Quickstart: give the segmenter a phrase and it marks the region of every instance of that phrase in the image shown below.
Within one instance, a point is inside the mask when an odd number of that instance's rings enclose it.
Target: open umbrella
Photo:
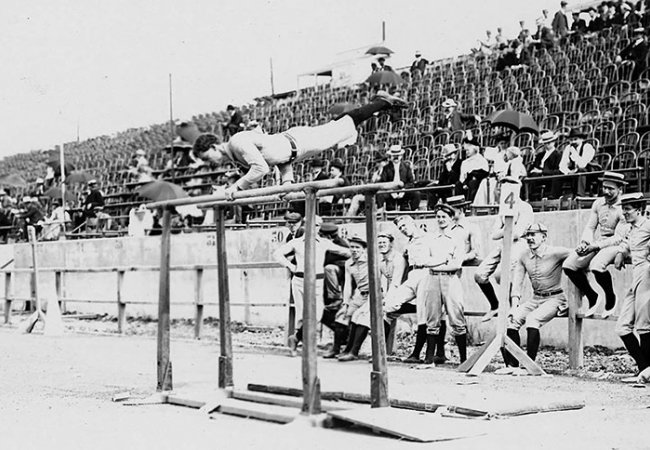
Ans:
[[[369,84],[373,85],[400,85],[406,83],[406,81],[393,71],[384,70],[372,73],[366,80]]]
[[[95,178],[92,174],[81,170],[78,170],[70,172],[66,172],[65,180],[66,184],[85,183]]]
[[[493,126],[502,126],[513,130],[518,133],[527,132],[537,135],[539,132],[539,127],[531,115],[512,110],[502,110],[495,113],[486,120]]]
[[[158,181],[158,180],[146,184],[137,189],[136,192],[139,196],[150,199],[154,201],[162,201],[188,197],[189,195],[185,192],[181,186],[164,181]]]
[[[15,187],[23,187],[27,186],[27,182],[20,175],[14,174],[11,174],[0,177],[0,185],[5,185]]]
[[[59,158],[55,159],[52,159],[47,162],[47,165],[51,167],[53,169],[55,177],[56,176],[60,176],[61,174],[61,162]],[[71,172],[76,168],[70,163],[66,162],[65,165],[65,175]]]
[[[49,197],[53,199],[62,199],[62,192],[61,188],[57,186],[54,186],[45,191],[43,195]],[[65,195],[65,199],[72,202],[76,201],[75,195],[71,192],[66,190]]]
[[[351,103],[343,102],[339,102],[341,103],[336,103],[334,104],[328,109],[328,113],[332,115],[337,116],[345,113],[353,109],[357,108],[357,105]]]
[[[393,51],[388,48],[384,46],[373,46],[366,51],[366,54],[373,55],[391,55],[389,54],[395,53]]]

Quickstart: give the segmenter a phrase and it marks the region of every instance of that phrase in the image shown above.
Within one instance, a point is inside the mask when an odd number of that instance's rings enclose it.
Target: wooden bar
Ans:
[[[298,192],[307,188],[316,189],[322,189],[333,188],[340,185],[343,181],[338,179],[329,179],[329,180],[292,184],[286,184],[233,192],[233,200],[244,199],[252,199],[247,202],[252,204],[255,200],[252,198],[280,194],[282,195],[293,192]],[[216,194],[182,198],[157,202],[150,203],[145,206],[151,209],[166,206],[173,206],[206,203],[214,203],[222,201],[228,201],[224,193],[218,193]]]
[[[302,413],[308,415],[314,415],[321,413],[320,394],[320,383],[317,372],[317,323],[319,319],[316,315],[316,232],[315,227],[316,197],[314,189],[306,189],[305,220],[305,245],[303,315],[302,321],[303,335],[302,369],[303,387],[303,400]]]
[[[581,295],[579,291],[572,282],[568,282],[567,287],[568,313],[568,337],[569,367],[572,369],[578,369],[584,365],[584,351],[582,327],[583,325],[583,318],[578,315],[581,301]]]
[[[63,283],[62,276],[63,276],[62,272],[58,271],[56,272],[55,273],[55,286],[56,300],[59,304],[60,309],[61,307],[64,297],[63,290]]]
[[[220,348],[219,365],[218,370],[219,374],[218,387],[224,389],[233,386],[232,345],[231,329],[230,306],[229,284],[227,254],[225,231],[225,221],[224,208],[218,207],[214,210],[216,225],[216,242],[218,282],[219,306],[219,326]]]
[[[126,317],[126,304],[124,300],[123,291],[125,272],[123,271],[117,271],[117,288],[116,292],[117,306],[117,310],[118,314],[117,319],[118,333],[122,334],[124,331],[124,325]]]
[[[161,250],[158,314],[157,351],[157,391],[169,391],[173,389],[172,380],[172,364],[170,358],[170,269],[171,233],[171,212],[170,208],[164,208],[162,221]]]
[[[203,276],[204,272],[203,269],[196,269],[195,294],[195,316],[194,331],[195,339],[200,339],[202,331],[203,325],[203,313],[204,309],[203,294]]]
[[[366,219],[366,231],[368,262],[368,272],[371,332],[372,356],[371,389],[371,408],[389,407],[387,366],[386,357],[386,343],[384,333],[382,300],[380,288],[378,247],[377,242],[377,227],[375,193],[367,193],[365,197]]]
[[[9,324],[11,320],[12,295],[12,284],[13,278],[11,272],[7,272],[5,275],[5,299],[4,322],[5,324]]]

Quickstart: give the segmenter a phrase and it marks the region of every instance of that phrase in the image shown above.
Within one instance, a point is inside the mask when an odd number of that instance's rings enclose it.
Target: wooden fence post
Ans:
[[[203,322],[203,312],[204,308],[203,301],[203,268],[196,268],[195,293],[195,325],[194,329],[195,339],[200,339],[202,330]]]
[[[55,274],[55,286],[56,300],[59,304],[59,307],[62,312],[61,306],[63,298],[62,285],[62,272],[60,271],[56,271]]]
[[[4,320],[5,324],[9,324],[11,319],[12,295],[12,273],[8,271],[5,275],[5,301]]]
[[[232,345],[230,309],[229,280],[225,231],[225,220],[223,207],[215,207],[216,231],[216,242],[218,281],[219,303],[219,324],[220,342],[219,373],[218,387],[224,389],[233,386]]]
[[[581,300],[581,294],[574,284],[570,282],[567,283],[568,319],[568,338],[569,366],[572,370],[584,366],[584,345],[582,329],[583,322],[583,318],[579,316],[579,312]]]
[[[171,240],[171,209],[165,206],[162,219],[161,254],[159,290],[157,344],[157,391],[169,391],[173,389],[172,384],[172,365],[170,357],[170,262]]]
[[[117,291],[116,296],[117,300],[118,328],[118,333],[122,334],[124,331],[124,326],[126,315],[126,304],[123,297],[123,287],[124,283],[125,271],[117,271]]]

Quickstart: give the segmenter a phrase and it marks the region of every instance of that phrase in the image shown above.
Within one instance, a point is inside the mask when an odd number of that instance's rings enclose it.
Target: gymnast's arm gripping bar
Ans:
[[[197,207],[205,208],[221,206],[246,205],[270,203],[274,203],[284,201],[288,202],[304,200],[305,196],[304,192],[293,192],[286,195],[266,195],[252,198],[240,199],[229,201],[220,200],[200,203]],[[346,195],[355,194],[376,193],[380,191],[385,191],[396,190],[403,186],[403,182],[387,182],[383,183],[376,183],[363,185],[347,186],[318,190],[315,196],[320,197],[335,195]]]
[[[334,188],[343,183],[342,179],[327,180],[293,184],[286,184],[261,188],[233,192],[233,201],[240,199],[250,199],[256,197],[276,195],[302,191],[306,189],[323,189]],[[224,193],[216,193],[216,194],[196,196],[162,201],[150,203],[146,205],[150,209],[154,208],[208,203],[213,202],[228,201]],[[250,203],[254,203],[251,199]]]

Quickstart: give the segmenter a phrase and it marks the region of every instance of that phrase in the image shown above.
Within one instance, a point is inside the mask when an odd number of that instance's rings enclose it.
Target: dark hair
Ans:
[[[232,105],[228,105],[226,109],[228,111],[235,110],[235,107]]]
[[[200,157],[201,154],[209,150],[212,146],[220,143],[219,138],[215,135],[210,133],[206,133],[199,136],[193,145],[192,152],[195,157]]]

